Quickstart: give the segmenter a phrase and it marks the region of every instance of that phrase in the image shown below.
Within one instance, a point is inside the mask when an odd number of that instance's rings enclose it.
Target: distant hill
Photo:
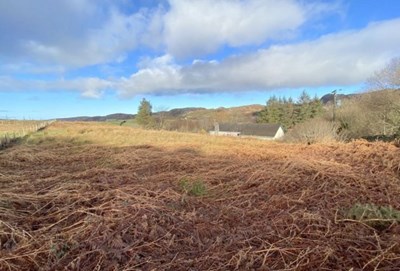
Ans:
[[[214,121],[223,122],[244,122],[253,123],[255,122],[259,112],[265,108],[265,105],[257,104],[249,105],[234,107],[227,107],[229,108],[222,107],[214,109],[208,109],[200,107],[195,107],[177,108],[166,111],[162,111],[153,113],[154,117],[170,120],[177,120],[182,119],[195,121],[208,120],[214,122]],[[62,118],[56,119],[62,121],[96,121],[98,122],[115,120],[120,121],[133,119],[137,114],[132,114],[116,113],[104,116],[82,116],[67,118]],[[320,98],[321,102],[325,105],[333,104],[333,94],[329,93]],[[344,100],[352,98],[363,94],[337,94],[337,100]]]
[[[328,94],[326,94],[320,98],[320,100],[324,105],[331,104],[333,103],[334,95],[330,93]],[[337,100],[347,100],[353,98],[357,96],[362,95],[363,94],[337,94],[336,96]]]
[[[162,111],[153,113],[154,116],[164,115],[166,117],[176,118],[181,117],[185,117],[188,113],[198,111],[207,110],[207,109],[200,107],[188,107],[186,108],[180,108],[172,109],[168,111]]]
[[[136,115],[131,114],[117,113],[116,114],[112,114],[104,116],[82,116],[66,118],[59,118],[56,120],[63,121],[98,121],[117,120],[124,120],[131,119]]]
[[[249,105],[234,107],[227,107],[229,108],[222,107],[214,109],[209,109],[198,107],[177,108],[166,111],[155,112],[153,115],[157,118],[161,118],[169,120],[177,120],[182,119],[187,120],[198,121],[205,120],[223,122],[244,122],[253,123],[255,122],[259,112],[265,108],[265,105],[257,104]],[[60,118],[57,120],[66,121],[108,121],[115,120],[120,121],[133,119],[136,115],[132,114],[117,113],[104,116],[82,116],[67,118]],[[322,96],[320,99],[325,106],[333,103],[333,94],[329,93]],[[345,100],[354,98],[364,94],[360,93],[361,94],[337,94],[337,100]]]
[[[255,104],[254,105],[250,105],[226,108],[222,107],[215,109],[209,109],[198,107],[177,108],[166,111],[156,112],[153,114],[156,119],[163,119],[163,122],[168,123],[176,121],[206,122],[210,125],[215,121],[222,122],[236,122],[255,123],[258,114],[264,107],[263,105]],[[82,116],[67,118],[62,118],[56,119],[62,121],[94,121],[98,122],[131,120],[137,115],[133,114],[129,114],[117,113],[104,116]]]
[[[222,107],[215,109],[206,109],[188,112],[185,117],[191,120],[201,120],[208,119],[213,121],[224,122],[256,122],[256,118],[258,114],[265,106],[258,104],[253,104],[255,105],[250,105],[235,107],[226,108]]]
[[[99,122],[113,120],[126,120],[133,119],[136,115],[136,114],[114,113],[116,114],[111,114],[104,116],[81,116],[66,118],[59,118],[56,120],[63,121],[94,121]],[[189,107],[187,108],[182,108],[174,109],[167,111],[155,112],[153,115],[156,117],[160,115],[163,115],[164,117],[171,118],[175,118],[184,117],[187,113],[199,110],[206,110],[205,108]]]
[[[361,93],[345,94],[337,94],[337,100],[340,101],[340,100],[342,101],[352,99],[366,95],[371,92],[359,92]],[[320,98],[321,102],[325,105],[332,104],[333,102],[333,94],[329,93],[330,94],[326,94]],[[387,90],[385,90],[379,90],[375,92],[383,92]],[[393,91],[400,92],[400,89],[398,89],[396,90]]]

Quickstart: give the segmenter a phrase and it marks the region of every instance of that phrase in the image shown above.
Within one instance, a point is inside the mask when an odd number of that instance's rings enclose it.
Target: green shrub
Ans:
[[[179,181],[179,186],[183,191],[186,194],[193,196],[203,196],[207,194],[207,190],[205,184],[200,180],[198,180],[192,181],[186,178],[184,178]]]

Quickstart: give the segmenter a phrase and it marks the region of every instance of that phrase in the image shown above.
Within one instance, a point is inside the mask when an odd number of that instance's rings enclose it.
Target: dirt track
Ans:
[[[384,229],[377,230],[364,223],[344,218],[344,212],[358,202],[400,208],[400,149],[390,144],[358,142],[345,144],[317,145],[308,146],[298,145],[272,144],[256,153],[220,154],[208,154],[191,147],[165,148],[161,145],[112,146],[84,143],[77,144],[74,140],[48,137],[44,140],[13,147],[0,152],[0,270],[352,270],[400,270],[400,227],[397,222]],[[189,195],[180,184],[182,178],[190,182],[200,181],[208,188],[205,196]]]

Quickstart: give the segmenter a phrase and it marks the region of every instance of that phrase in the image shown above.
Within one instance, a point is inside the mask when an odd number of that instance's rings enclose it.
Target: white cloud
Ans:
[[[60,65],[72,68],[112,62],[122,61],[127,53],[146,42],[150,42],[150,38],[142,41],[143,37],[152,31],[157,31],[157,23],[153,16],[159,16],[160,8],[148,9],[141,9],[134,13],[128,14],[122,13],[116,5],[116,1],[101,0],[97,1],[85,0],[78,1],[62,0],[57,1],[43,0],[32,1],[26,0],[8,2],[0,2],[0,55],[6,63],[27,62],[54,65]]]
[[[88,0],[74,1],[61,0],[56,3],[51,0],[39,0],[35,1],[23,0],[18,1],[0,1],[0,46],[2,57],[18,59],[18,57],[25,58],[29,55],[24,49],[25,43],[34,42],[49,47],[56,45],[68,44],[72,40],[78,40],[85,36],[87,28],[93,26],[93,17],[104,18],[103,12],[98,9],[93,1]],[[100,0],[99,2],[105,2]]]
[[[171,94],[192,92],[203,93],[227,91],[269,90],[283,88],[316,87],[331,85],[348,85],[362,83],[377,70],[381,68],[392,58],[398,56],[400,45],[400,36],[394,34],[400,27],[400,19],[373,23],[363,29],[324,36],[316,40],[289,45],[274,46],[251,53],[230,57],[221,61],[208,61],[196,59],[189,65],[177,65],[172,56],[168,54],[154,59],[143,58],[138,65],[140,69],[128,78],[123,77],[118,79],[82,78],[67,80],[42,81],[38,80],[17,80],[10,77],[0,77],[0,90],[39,90],[69,90],[81,92],[82,96],[92,98],[99,98],[106,89],[114,89],[123,97],[128,97],[140,94]]]
[[[108,20],[101,27],[97,28],[89,29],[84,37],[75,40],[73,39],[66,43],[52,45],[33,40],[26,41],[25,48],[30,55],[37,59],[45,60],[51,63],[59,63],[71,67],[80,67],[102,63],[122,61],[126,53],[138,46],[140,42],[140,36],[146,29],[146,25],[148,20],[147,15],[144,11],[130,15],[124,15],[114,10]]]
[[[78,78],[70,81],[66,80],[56,81],[48,87],[53,88],[72,90],[76,90],[81,92],[82,97],[89,98],[101,98],[105,90],[109,89],[113,86],[113,82],[111,81],[93,77],[87,78]]]
[[[160,5],[127,12],[122,7],[130,6],[123,0],[116,1],[104,0],[60,0],[56,2],[49,0],[20,0],[14,1],[0,2],[0,54],[5,64],[21,62],[44,65],[55,65],[73,68],[123,61],[129,53],[143,47],[150,48],[178,57],[202,56],[216,51],[223,46],[239,47],[249,45],[259,45],[269,39],[279,39],[292,35],[303,23],[319,14],[323,14],[337,9],[336,5],[319,3],[314,1],[304,3],[298,0],[189,0],[169,0],[169,6]]]
[[[400,43],[400,36],[394,34],[400,27],[400,19],[371,24],[362,30],[352,31],[324,36],[316,40],[290,45],[273,46],[253,53],[230,57],[220,62],[195,61],[189,66],[179,66],[173,63],[171,59],[161,65],[150,65],[141,69],[129,78],[124,78],[118,86],[122,96],[130,96],[140,93],[162,93],[230,91],[263,90],[293,87],[358,84],[363,82],[375,71],[381,68],[386,62],[399,53]],[[160,61],[156,58],[155,63]]]
[[[123,78],[114,86],[120,89],[121,96],[128,96],[128,90],[134,89],[134,93],[147,93],[151,89],[160,92],[164,91],[168,92],[175,89],[181,89],[182,83],[182,75],[179,66],[173,63],[173,58],[169,55],[165,55],[161,57],[153,59],[143,59],[139,65],[141,68],[138,72],[134,74],[129,78]]]
[[[294,0],[169,0],[169,6],[160,5],[128,12],[117,5],[126,0],[59,0],[56,5],[53,0],[19,1],[0,2],[0,59],[0,90],[66,90],[79,91],[84,97],[99,98],[108,89],[115,89],[122,97],[146,93],[169,93],[263,90],[296,87],[355,84],[362,82],[391,58],[399,54],[400,36],[395,34],[400,28],[400,19],[373,23],[363,29],[322,36],[315,40],[289,44],[290,38],[301,32],[301,26],[319,19],[321,15],[341,12],[340,0],[331,2]],[[155,58],[142,58],[136,66],[138,70],[129,77],[106,79],[96,77],[52,80],[17,80],[12,75],[24,74],[31,75],[48,73],[62,75],[70,69],[99,64],[112,65],[122,61],[137,48],[152,48],[163,56]],[[210,60],[195,59],[217,51],[225,46],[233,47],[259,48],[279,39],[282,45],[274,45],[248,53],[233,55],[224,59]],[[132,63],[123,63],[125,67]]]
[[[47,74],[51,73],[56,74],[61,74],[65,72],[65,68],[63,66],[57,65],[41,65],[35,64],[35,65],[29,62],[22,62],[18,63],[13,63],[0,65],[0,74],[16,74],[20,73],[24,74],[39,75]]]
[[[87,98],[101,98],[105,91],[112,88],[114,86],[114,82],[110,80],[107,80],[94,77],[78,78],[70,80],[61,79],[55,80],[30,80],[26,79],[24,80],[18,79],[8,76],[0,76],[0,91],[57,91],[61,90],[68,91],[75,91],[81,93],[81,96]]]
[[[292,0],[251,0],[247,1],[233,0],[195,0],[191,1],[181,0],[170,0],[171,9],[165,16],[165,42],[169,53],[178,57],[186,57],[196,55],[202,55],[214,52],[221,46],[225,44],[235,47],[239,46],[248,45],[260,44],[268,39],[275,38],[279,38],[291,31],[295,30],[306,21],[306,9],[296,1]]]

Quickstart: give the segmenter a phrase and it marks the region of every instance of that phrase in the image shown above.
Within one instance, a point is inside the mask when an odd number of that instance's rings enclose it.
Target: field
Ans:
[[[0,136],[4,136],[5,134],[9,134],[18,133],[27,130],[34,129],[32,128],[40,122],[36,121],[26,121],[8,120],[0,120]]]
[[[50,121],[31,121],[9,120],[0,120],[0,149],[1,149],[10,144],[22,139],[24,137],[39,130],[44,128],[52,122]]]
[[[31,135],[18,144],[0,151],[0,270],[354,270],[400,270],[400,167],[400,149],[393,144],[360,142],[302,145],[161,131],[152,131],[95,123],[71,123],[55,122],[45,129]]]

